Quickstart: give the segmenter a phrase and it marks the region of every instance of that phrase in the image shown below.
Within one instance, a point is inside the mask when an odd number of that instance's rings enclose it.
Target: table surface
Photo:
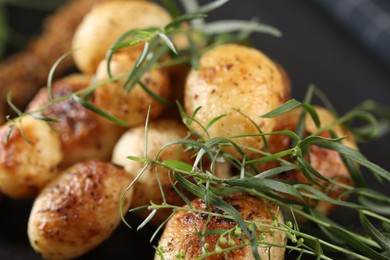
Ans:
[[[273,25],[282,31],[283,36],[279,38],[257,34],[252,37],[254,45],[283,66],[290,77],[292,83],[293,97],[301,99],[310,84],[314,84],[321,88],[328,96],[341,114],[369,98],[390,106],[390,76],[389,69],[367,49],[350,33],[316,4],[310,1],[292,0],[247,0],[243,1],[233,0],[220,9],[210,13],[210,19],[250,19],[257,16],[263,22]],[[26,231],[27,221],[32,201],[12,201],[6,198],[0,205],[0,259],[40,259],[29,246]],[[112,237],[92,252],[86,255],[81,259],[136,259],[140,257],[144,259],[151,259],[153,254],[152,246],[148,242],[152,229],[148,228],[140,232],[121,226]],[[390,138],[386,137],[374,142],[360,145],[361,150],[368,158],[386,169],[390,169],[390,162],[387,150],[390,143]],[[347,224],[357,221],[357,216],[340,213],[333,217]],[[135,224],[140,221],[132,216],[131,223]],[[378,185],[378,189],[390,194],[385,188]]]

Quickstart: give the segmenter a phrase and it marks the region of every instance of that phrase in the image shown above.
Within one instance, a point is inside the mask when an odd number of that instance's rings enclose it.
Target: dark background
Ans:
[[[364,100],[371,99],[390,106],[390,69],[377,53],[368,47],[350,30],[320,5],[314,1],[290,0],[231,0],[227,5],[209,14],[211,19],[250,19],[257,16],[263,22],[277,27],[284,35],[280,38],[274,38],[270,36],[257,34],[252,37],[255,46],[264,52],[284,67],[289,75],[292,83],[293,96],[301,100],[309,85],[313,83],[322,89],[328,96],[341,114],[356,106]],[[40,259],[29,246],[26,231],[27,221],[32,201],[12,201],[6,198],[0,205],[0,259]],[[152,229],[137,232],[121,226],[111,238],[95,250],[81,259],[85,259],[151,259],[153,254],[152,246],[148,242]],[[8,19],[15,30],[24,33],[38,32],[43,15],[48,11],[35,11],[28,9],[7,6]],[[359,145],[362,151],[371,161],[380,165],[386,169],[390,169],[390,160],[389,151],[390,138],[386,137],[374,142]],[[357,216],[350,213],[340,212],[333,217],[349,226],[357,221]],[[23,38],[17,45],[7,47],[8,54],[17,49],[24,42]],[[386,194],[390,194],[389,190],[373,182],[372,178],[368,177],[370,181]],[[136,224],[138,219],[130,219],[131,223]]]

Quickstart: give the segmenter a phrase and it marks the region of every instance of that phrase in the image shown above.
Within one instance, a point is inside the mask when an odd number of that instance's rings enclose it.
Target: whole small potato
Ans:
[[[28,224],[28,235],[32,248],[44,258],[49,259],[68,259],[75,258],[89,251],[108,238],[120,222],[119,206],[121,197],[131,180],[122,169],[109,163],[97,161],[87,161],[75,165],[67,169],[57,178],[42,190],[33,205]],[[132,197],[132,190],[126,193],[123,206],[124,213],[129,208]]]
[[[72,99],[67,99],[49,107],[40,113],[43,116],[55,118],[60,120],[60,122],[51,122],[50,124],[60,136],[61,144],[64,156],[60,166],[63,169],[68,167],[78,162],[90,159],[105,160],[110,160],[113,148],[118,139],[125,130],[124,128],[114,124],[97,114],[83,107]],[[53,82],[52,89],[53,98],[61,98],[65,96],[69,96],[74,92],[81,90],[90,86],[91,76],[82,74],[72,74]],[[27,111],[34,111],[51,102],[47,88],[43,88],[34,98],[28,106]]]
[[[142,29],[152,27],[163,27],[172,20],[168,12],[155,3],[138,1],[112,1],[98,4],[87,14],[77,29],[74,35],[72,45],[73,49],[80,49],[74,53],[74,57],[77,67],[83,72],[91,74],[95,72],[100,61],[104,58],[106,53],[113,43],[124,33],[133,29]]]
[[[348,185],[353,186],[353,182],[349,172],[339,154],[335,151],[312,145],[309,146],[310,158],[310,165],[325,177]],[[304,183],[311,184],[325,193],[330,197],[336,199],[346,190],[342,187],[327,183],[317,177],[313,176],[316,181],[324,185],[323,189],[306,178],[304,174],[298,170],[292,170],[276,176],[285,181],[293,183]],[[338,137],[347,137],[342,140],[342,144],[353,149],[358,150],[356,142],[348,131],[340,125],[334,124],[337,119],[336,116],[326,109],[321,107],[314,107],[318,114],[322,127],[331,126],[329,130],[333,130]],[[288,130],[295,131],[297,127],[302,109],[298,108],[291,111],[276,118],[277,124],[274,131]],[[291,148],[292,140],[286,135],[273,135],[268,139],[269,149],[269,153],[276,153]],[[307,114],[304,129],[304,136],[314,134],[329,138],[331,137],[329,131],[318,132],[318,129],[311,117]],[[323,200],[316,201],[311,199],[312,206],[322,213],[327,215],[338,206]],[[258,168],[262,171],[280,166],[278,162],[266,162],[258,165]],[[287,160],[292,161],[292,158],[286,158]]]
[[[135,208],[141,206],[149,205],[151,201],[158,204],[162,204],[162,199],[158,181],[159,178],[168,204],[180,205],[184,203],[172,187],[169,174],[173,183],[175,180],[172,174],[170,174],[166,168],[152,164],[137,181],[134,186],[134,193],[132,205]],[[121,138],[114,149],[112,160],[113,163],[123,166],[131,178],[135,178],[144,166],[144,164],[128,159],[127,156],[134,156],[143,157],[145,149],[145,127],[138,127],[129,129]],[[148,127],[148,140],[147,157],[150,159],[155,159],[160,149],[166,144],[175,140],[183,139],[186,135],[187,131],[185,127],[177,122],[172,120],[162,120],[151,122]],[[177,160],[191,164],[193,163],[192,154],[184,151],[185,146],[177,145],[173,145],[164,149],[159,156],[159,161],[170,160]],[[166,219],[172,210],[160,210],[153,219],[153,223],[159,223]],[[144,216],[150,212],[139,212]]]
[[[15,124],[7,142],[7,139],[10,123],[3,125],[0,129],[0,191],[12,198],[27,198],[35,195],[52,179],[57,175],[59,165],[63,159],[63,155],[59,136],[46,122],[35,119],[31,116],[27,116],[20,122]]]
[[[194,118],[204,127],[214,119],[220,116],[224,116],[214,123],[208,130],[209,137],[225,137],[229,138],[239,135],[259,134],[258,127],[265,133],[271,132],[275,124],[275,119],[260,118],[262,115],[272,110],[285,102],[289,94],[288,82],[284,74],[275,63],[258,50],[247,47],[231,44],[216,47],[207,52],[199,60],[199,70],[192,70],[188,76],[184,91],[184,104],[187,114],[192,114],[197,108],[201,107]],[[262,149],[264,145],[261,136],[250,136],[231,139],[236,143],[253,148]],[[206,135],[198,124],[194,123],[192,127],[207,139]],[[226,148],[225,150],[239,156],[235,149]]]
[[[94,92],[93,102],[98,107],[110,113],[120,119],[128,123],[129,126],[136,126],[144,123],[147,115],[149,106],[151,106],[149,117],[154,120],[163,112],[164,106],[154,99],[137,83],[127,94],[124,85],[126,79],[121,79],[104,85],[97,88]],[[160,69],[155,69],[147,72],[142,76],[141,81],[153,92],[163,98],[167,99],[170,93],[170,81],[167,71]],[[128,73],[133,67],[137,58],[137,54],[133,52],[118,52],[113,57],[111,64],[113,77],[124,73]],[[96,76],[98,83],[108,79],[106,67],[106,60],[103,60],[99,65]]]
[[[203,253],[202,245],[208,243],[207,252],[215,252],[218,245],[222,250],[232,247],[238,247],[226,253],[216,253],[206,259],[236,259],[240,260],[249,259],[254,259],[250,246],[245,246],[239,247],[247,238],[243,235],[241,230],[238,235],[235,228],[237,224],[234,219],[230,219],[221,217],[208,217],[207,213],[197,212],[189,210],[178,210],[168,222],[158,244],[155,259],[178,259],[177,256],[180,255],[185,259],[192,259],[199,258]],[[261,225],[272,225],[273,221],[277,221],[283,224],[283,217],[277,206],[263,200],[247,195],[235,194],[221,198],[237,209],[244,220],[257,221],[258,225],[257,227],[258,235],[263,234],[264,238],[259,240],[258,251],[261,259],[284,259],[286,236],[284,232]],[[208,211],[205,200],[198,198],[192,201],[192,208],[197,210]],[[210,233],[219,230],[230,230],[230,234],[222,237],[219,233]],[[224,214],[223,210],[210,206],[210,211],[214,213]],[[281,247],[269,247],[268,243],[272,244],[281,245]],[[205,231],[211,232],[204,237],[200,234]],[[230,239],[231,244],[227,243]]]

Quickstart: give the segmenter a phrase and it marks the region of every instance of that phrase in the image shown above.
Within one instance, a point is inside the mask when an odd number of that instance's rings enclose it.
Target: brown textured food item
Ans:
[[[353,186],[353,182],[349,172],[341,159],[339,154],[335,151],[311,145],[309,146],[310,156],[310,163],[317,171],[327,178],[336,180],[342,183]],[[289,130],[295,131],[299,120],[300,115],[302,110],[299,108],[277,117],[277,125],[273,131]],[[270,153],[276,153],[290,148],[292,141],[287,135],[271,135],[268,141]],[[358,149],[356,142],[348,131],[340,125],[336,124],[330,128],[332,129],[338,137],[347,137],[341,141],[346,146],[356,150]],[[300,170],[292,170],[276,176],[285,181],[295,183],[303,183],[312,184],[304,175]],[[313,176],[314,179],[325,187],[322,189],[318,186],[313,184],[314,187],[324,191],[328,196],[335,199],[339,197],[345,190],[341,187],[329,184],[317,177]],[[334,124],[336,117],[329,111],[321,107],[314,107],[318,114],[322,127]],[[337,207],[336,205],[322,200],[316,201],[312,200],[311,203],[316,209],[324,214],[328,214]],[[304,131],[306,135],[315,134],[318,129],[310,116],[307,114]],[[259,169],[263,171],[280,166],[278,162],[263,163],[258,165]],[[327,138],[331,137],[329,131],[325,131],[316,134]],[[286,159],[292,161],[291,157]]]
[[[72,47],[80,50],[74,53],[74,58],[77,66],[82,72],[91,74],[96,72],[99,62],[105,58],[106,53],[111,46],[121,35],[130,30],[135,29],[141,29],[153,27],[163,27],[171,21],[171,17],[167,11],[156,3],[139,1],[123,1],[118,0],[97,5],[87,14],[77,29],[73,38]]]
[[[178,259],[175,257],[182,252],[185,259],[194,259],[202,256],[202,245],[200,232],[216,230],[227,230],[232,229],[237,225],[234,220],[221,217],[212,217],[209,219],[207,214],[192,211],[180,210],[169,220],[159,241],[159,245],[163,258],[156,252],[155,259]],[[283,223],[283,216],[276,206],[266,201],[247,195],[236,194],[224,197],[222,199],[237,209],[244,220],[259,221],[264,224],[272,225],[274,218]],[[285,245],[286,241],[286,237],[284,232],[260,226],[257,227],[258,235],[264,234],[264,239],[260,241],[265,243],[258,246],[258,251],[261,259],[284,259],[284,253],[285,249],[282,247],[268,247],[267,243],[272,243],[281,245]],[[254,259],[250,246],[245,246],[226,253],[215,254],[206,258],[211,260],[216,259],[242,260],[247,259]],[[229,248],[228,244],[217,243],[221,236],[218,234],[205,235],[203,243],[209,243],[208,252],[213,252],[218,244],[222,249]],[[199,210],[208,211],[204,200],[198,198],[192,201],[192,207]],[[234,247],[239,245],[243,242],[236,237],[232,236],[234,243]],[[224,211],[211,206],[211,211],[220,214],[224,214]]]
[[[34,203],[28,223],[28,234],[31,245],[44,259],[72,259],[88,252],[110,236],[113,231],[120,223],[119,205],[121,197],[127,186],[132,181],[122,169],[109,163],[92,160],[77,164],[67,169],[41,192]],[[125,194],[123,209],[125,213],[129,207],[132,197],[132,190]]]
[[[46,84],[48,75],[51,68],[60,56],[71,50],[71,43],[74,32],[86,13],[96,4],[100,2],[113,1],[111,0],[70,0],[61,7],[52,15],[47,18],[45,22],[42,34],[33,41],[23,50],[6,58],[0,65],[0,123],[4,121],[5,116],[13,113],[5,101],[7,93],[11,91],[13,95],[13,101],[17,106],[22,108],[29,102],[32,97],[42,86]],[[72,58],[68,57],[57,67],[55,75],[57,76],[61,75],[68,71],[75,66]]]
[[[198,70],[191,70],[187,79],[184,91],[185,111],[191,115],[197,108],[201,107],[194,118],[203,126],[207,126],[210,121],[220,116],[225,115],[208,128],[209,137],[228,137],[247,134],[260,134],[255,124],[265,133],[272,131],[276,120],[271,118],[261,118],[261,116],[279,106],[288,99],[289,91],[288,82],[284,74],[277,65],[261,52],[253,48],[232,44],[219,46],[207,52],[200,58]],[[264,145],[261,136],[234,138],[234,142],[251,148],[262,149]],[[193,124],[194,129],[207,138],[198,124]],[[237,156],[241,156],[233,147],[224,149]],[[254,125],[246,116],[253,120]]]
[[[164,106],[154,99],[137,83],[128,94],[124,87],[125,79],[121,79],[101,86],[94,91],[93,102],[96,106],[110,113],[120,119],[128,123],[129,126],[136,126],[144,123],[147,115],[149,106],[151,106],[149,117],[154,120],[163,112]],[[171,86],[169,77],[167,71],[163,69],[154,69],[147,72],[142,76],[141,81],[148,86],[151,91],[163,98],[167,99],[171,91]],[[117,76],[129,72],[133,67],[140,52],[128,51],[116,52],[111,61],[112,76]],[[102,82],[108,79],[106,66],[108,61],[103,60],[99,65],[96,75],[97,82]]]
[[[0,191],[10,197],[15,198],[27,198],[35,195],[51,180],[58,174],[58,166],[61,162],[63,157],[60,139],[57,133],[52,130],[45,122],[26,116],[21,123],[16,123],[7,142],[7,136],[10,124],[8,123],[4,125],[0,128]]]
[[[162,199],[158,181],[159,178],[168,204],[179,205],[184,203],[173,188],[170,179],[174,182],[174,177],[166,168],[152,164],[137,181],[134,186],[134,193],[132,207],[136,207],[149,205],[151,201],[158,204],[162,204]],[[144,164],[128,159],[128,156],[144,157],[145,140],[144,136],[145,132],[145,126],[139,126],[128,130],[121,138],[116,145],[113,153],[112,160],[113,163],[123,166],[128,173],[132,178],[136,177],[144,166]],[[183,139],[186,135],[187,131],[184,126],[175,121],[166,119],[152,122],[148,126],[148,150],[147,154],[149,159],[155,159],[160,149],[166,144],[173,141]],[[164,149],[159,156],[158,161],[171,160],[179,160],[189,164],[193,163],[192,153],[184,151],[185,147],[180,145],[173,145]],[[172,210],[160,210],[153,219],[153,223],[158,224],[167,218]],[[142,216],[149,214],[141,211]],[[156,170],[158,171],[158,177],[157,179]]]
[[[61,168],[69,167],[75,163],[85,160],[90,159],[110,160],[112,151],[114,146],[121,135],[125,130],[123,127],[113,124],[104,118],[93,112],[86,109],[70,98],[51,106],[43,111],[42,115],[48,117],[60,119],[62,121],[50,124],[60,136],[61,144],[64,157],[61,163]],[[53,98],[59,98],[67,95],[71,95],[74,92],[88,87],[90,83],[90,76],[79,74],[72,74],[53,83],[52,88]],[[42,107],[50,101],[47,88],[43,88],[33,99],[28,106],[27,111],[33,111]]]

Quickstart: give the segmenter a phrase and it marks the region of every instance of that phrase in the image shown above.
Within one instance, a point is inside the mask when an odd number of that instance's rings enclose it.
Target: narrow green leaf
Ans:
[[[10,139],[12,132],[13,131],[15,126],[14,123],[10,123],[12,124],[9,124],[6,137],[6,143],[8,143]]]
[[[141,230],[144,227],[148,224],[157,212],[157,209],[154,209],[145,219],[137,228],[137,231]]]
[[[223,182],[233,187],[241,187],[249,189],[253,189],[260,192],[270,192],[272,191],[279,192],[291,195],[303,201],[303,198],[298,190],[291,185],[280,181],[251,177],[245,177],[247,178],[235,179],[229,179],[223,180]]]
[[[296,127],[296,134],[300,137],[298,138],[303,138],[303,136],[305,129],[306,121],[306,117],[307,113],[306,110],[302,110]],[[304,103],[309,104],[311,103],[314,91],[314,86],[312,85],[310,85],[307,92],[306,92],[304,100]]]
[[[165,99],[151,90],[147,85],[142,82],[144,81],[140,81],[138,82],[142,89],[151,97],[160,104],[169,107],[173,107],[173,104],[169,101]]]
[[[53,100],[52,87],[52,85],[54,74],[59,65],[68,57],[76,51],[77,50],[72,50],[70,51],[69,51],[64,54],[58,59],[56,61],[50,69],[47,81],[47,87],[50,100]]]
[[[342,228],[334,226],[330,226],[326,228],[335,235],[341,239],[347,244],[357,251],[360,252],[371,259],[384,260],[389,260],[390,258],[387,257],[382,255],[370,247],[356,239],[352,235]]]
[[[147,205],[143,206],[141,206],[134,208],[128,209],[130,210],[127,212],[132,213],[143,211],[144,211],[148,210],[149,206]]]
[[[212,2],[211,2],[204,5],[198,8],[198,11],[202,13],[207,13],[219,8],[228,2],[230,1],[228,0],[217,0]]]
[[[363,212],[360,212],[359,217],[360,215],[360,223],[361,221],[363,227],[373,240],[374,240],[385,250],[390,250],[390,239],[383,235],[368,219],[364,214]]]
[[[149,48],[149,41],[145,41],[143,50],[139,57],[138,57],[136,62],[135,64],[135,68],[138,68],[144,61],[150,49]]]
[[[168,49],[168,47],[164,45],[164,46],[159,47],[153,54],[153,55],[143,66],[136,69],[133,69],[129,76],[129,77],[125,83],[125,89],[127,93],[129,93],[133,87],[141,78],[144,74],[145,73],[150,70],[155,63],[165,54],[167,53]],[[153,40],[150,45],[150,49],[153,49],[155,45],[159,44],[158,43],[157,41]]]
[[[176,28],[183,23],[199,19],[203,19],[203,18],[207,17],[207,15],[202,13],[190,13],[181,16],[175,19],[164,27],[164,31],[170,31]]]
[[[173,42],[171,41],[167,35],[161,32],[159,32],[158,35],[165,43],[171,50],[173,53],[178,54],[178,53],[175,47]]]
[[[17,107],[12,101],[12,93],[10,90],[8,93],[7,91],[6,101],[7,103],[15,113],[17,113],[19,116],[22,115],[22,111],[18,108]]]
[[[301,106],[302,104],[302,103],[294,99],[290,99],[290,100],[286,102],[280,106],[269,112],[261,116],[261,117],[266,118],[273,118],[288,112],[292,110]]]
[[[302,194],[302,190],[308,191],[310,195],[311,194],[317,196],[319,200],[323,200],[329,202],[333,204],[342,206],[355,209],[364,209],[364,207],[358,204],[353,203],[351,202],[343,201],[331,198],[321,191],[307,184],[294,184],[293,187],[298,190],[301,190],[301,194]]]
[[[163,165],[175,171],[184,172],[186,172],[191,173],[192,171],[193,166],[184,162],[176,160],[166,160],[162,162],[162,166]]]
[[[248,161],[247,160],[247,164],[260,163],[268,162],[276,160],[282,158],[286,156],[291,155],[292,151],[292,149],[290,149],[288,150],[283,151],[273,154],[269,155]]]
[[[38,114],[32,114],[32,117],[38,120],[49,122],[60,122],[63,120],[56,118],[43,116]]]
[[[131,156],[129,156],[126,158],[135,162],[142,163],[149,163],[149,160],[147,158],[143,157]]]
[[[379,214],[384,215],[390,216],[390,206],[389,204],[379,203],[373,200],[368,199],[367,197],[359,196],[358,199],[359,203],[366,207],[368,209]]]
[[[276,28],[269,25],[264,24],[252,21],[238,20],[222,20],[218,21],[207,23],[203,29],[204,33],[209,34],[218,34],[244,30],[248,32],[248,31],[269,34],[276,37],[281,37],[282,33]]]
[[[332,150],[334,150],[342,154],[365,167],[378,176],[388,181],[390,181],[390,172],[375,164],[369,161],[359,152],[351,148],[345,146],[339,143],[331,142],[329,142],[319,139],[312,141],[312,144]]]
[[[117,124],[123,126],[128,126],[128,123],[117,118],[107,112],[100,109],[90,103],[85,101],[76,95],[72,95],[72,98],[79,104],[85,108]]]
[[[281,173],[299,169],[299,167],[295,164],[286,164],[288,165],[284,165],[274,168],[264,171],[253,177],[256,178],[267,178],[274,177]]]

